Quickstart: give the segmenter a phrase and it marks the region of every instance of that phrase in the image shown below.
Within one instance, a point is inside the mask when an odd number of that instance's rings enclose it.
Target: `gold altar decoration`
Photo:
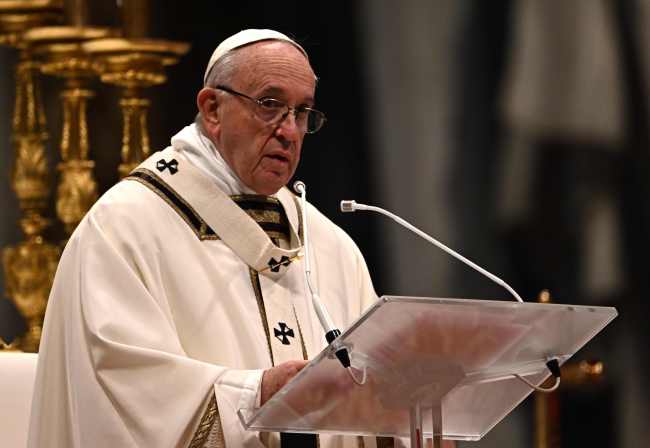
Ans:
[[[40,234],[49,221],[37,215],[32,215],[21,219],[21,225],[28,239],[15,246],[5,248],[3,252],[3,262],[5,278],[5,292],[10,297],[25,320],[27,325],[27,331],[17,344],[25,351],[32,352],[38,351],[47,301],[59,258],[59,247],[44,241]]]
[[[42,73],[63,79],[61,96],[63,116],[56,200],[56,214],[65,227],[66,240],[97,198],[98,188],[93,174],[94,162],[90,156],[87,119],[87,103],[94,95],[90,82],[100,74],[102,81],[120,87],[123,122],[122,159],[119,171],[122,177],[146,157],[150,151],[147,127],[147,114],[150,103],[143,91],[149,87],[166,82],[165,67],[176,63],[190,49],[188,44],[147,37],[150,12],[149,0],[122,0],[123,37],[117,38],[118,32],[88,25],[88,4],[86,0],[0,0],[0,45],[9,45],[19,50],[19,61],[16,67],[16,100],[13,121],[14,162],[9,176],[22,212],[20,226],[24,234],[24,240],[1,251],[6,294],[26,321],[28,329],[25,335],[17,338],[10,344],[0,342],[0,349],[21,349],[27,351],[38,351],[45,309],[60,254],[60,246],[45,242],[43,232],[51,224],[44,214],[50,199],[52,178],[46,150],[47,132],[39,82]]]
[[[62,17],[62,6],[60,1],[44,0],[30,0],[14,1],[0,0],[0,44],[11,46],[19,50],[19,61],[16,68],[16,93],[12,125],[13,131],[12,140],[15,156],[10,175],[11,185],[17,196],[22,214],[20,225],[26,240],[2,250],[2,260],[5,283],[5,295],[12,300],[27,323],[27,331],[25,335],[16,339],[9,347],[19,348],[31,352],[38,351],[45,309],[59,255],[58,247],[45,241],[42,233],[51,222],[43,216],[50,194],[50,175],[45,144],[47,140],[46,123],[39,82],[40,65],[33,57],[31,48],[23,38],[24,33],[31,28],[58,22]]]
[[[44,74],[56,76],[64,79],[64,87],[62,93],[63,122],[60,146],[61,161],[57,168],[60,173],[57,191],[56,209],[57,215],[64,225],[68,237],[97,198],[97,185],[93,175],[94,161],[89,159],[89,147],[87,121],[87,103],[94,95],[89,82],[96,76],[91,57],[83,51],[82,44],[89,40],[106,37],[112,32],[108,29],[87,26],[87,9],[84,2],[77,0],[66,3],[66,15],[70,25],[42,27],[31,29],[24,34],[25,38],[34,49],[34,54],[42,60],[41,70]]]
[[[15,341],[11,343],[7,343],[5,340],[0,337],[0,352],[21,352],[21,351],[17,346]]]
[[[163,84],[166,80],[164,68],[177,63],[180,57],[189,51],[189,44],[159,39],[147,38],[147,20],[150,14],[148,0],[126,0],[122,7],[122,16],[124,37],[99,39],[85,43],[83,47],[86,52],[93,55],[96,60],[96,68],[103,82],[121,87],[121,97],[119,103],[121,108],[123,121],[121,160],[118,170],[120,178],[125,176],[150,155],[149,136],[147,126],[147,117],[150,101],[144,97],[143,89],[156,85]]]

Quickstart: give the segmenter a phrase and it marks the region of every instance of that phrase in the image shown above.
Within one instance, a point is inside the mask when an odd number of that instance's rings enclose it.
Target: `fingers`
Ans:
[[[281,364],[277,366],[277,367],[285,370],[287,375],[289,380],[294,376],[307,365],[308,361],[304,360],[292,360]]]
[[[269,399],[288,382],[301,370],[302,370],[309,361],[301,360],[292,360],[280,364],[265,371],[262,378],[261,395],[261,404],[264,404]]]

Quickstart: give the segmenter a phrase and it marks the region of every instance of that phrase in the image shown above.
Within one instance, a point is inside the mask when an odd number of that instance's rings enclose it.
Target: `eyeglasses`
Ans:
[[[226,92],[249,100],[255,103],[255,113],[258,118],[267,123],[281,123],[290,113],[294,114],[297,127],[303,132],[311,134],[315,133],[322,127],[326,120],[324,113],[306,106],[290,107],[285,102],[272,98],[267,97],[256,99],[225,86],[218,84],[215,88]]]

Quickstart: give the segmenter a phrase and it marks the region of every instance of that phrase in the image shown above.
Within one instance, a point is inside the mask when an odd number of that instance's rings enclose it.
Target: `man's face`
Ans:
[[[245,185],[260,194],[274,194],[291,179],[299,162],[304,134],[296,125],[294,116],[291,112],[282,122],[266,123],[255,114],[256,104],[249,100],[226,92],[214,90],[217,97],[216,124],[208,129],[223,157]],[[314,106],[315,76],[308,62],[302,53],[290,44],[277,41],[259,42],[241,49],[240,65],[229,88],[257,99],[270,97],[284,102],[291,107]]]

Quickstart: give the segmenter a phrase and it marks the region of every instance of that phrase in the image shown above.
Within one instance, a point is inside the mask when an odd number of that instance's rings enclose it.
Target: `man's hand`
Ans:
[[[292,360],[280,364],[267,370],[263,373],[261,389],[261,405],[262,405],[299,372],[309,362],[304,360]]]

